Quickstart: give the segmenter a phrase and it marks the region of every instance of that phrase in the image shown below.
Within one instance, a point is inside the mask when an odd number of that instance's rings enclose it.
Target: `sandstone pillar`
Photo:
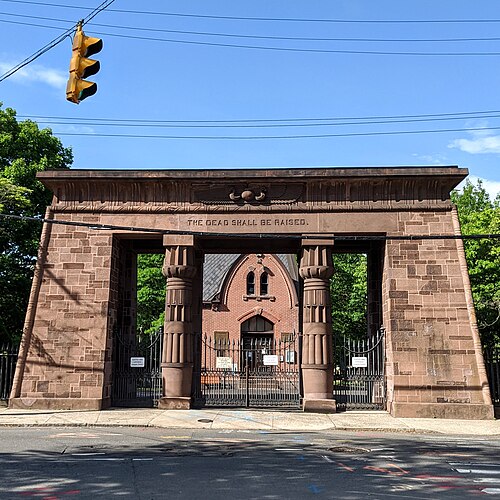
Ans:
[[[189,235],[164,235],[165,256],[163,268],[163,273],[167,280],[164,332],[162,359],[163,396],[159,402],[159,408],[168,409],[189,409],[191,405],[191,390],[193,371],[193,279],[196,273],[194,237]]]
[[[333,397],[333,350],[331,304],[329,285],[329,280],[333,274],[332,253],[333,239],[304,239],[302,243],[302,254],[299,272],[301,277],[304,281],[303,306],[303,325],[302,362],[301,366],[304,391],[304,411],[312,411],[335,412],[336,406]]]

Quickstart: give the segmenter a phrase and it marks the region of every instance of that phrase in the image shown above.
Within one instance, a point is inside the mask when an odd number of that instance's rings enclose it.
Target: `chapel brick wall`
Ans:
[[[109,362],[108,325],[108,305],[111,275],[112,235],[79,227],[54,225],[49,243],[30,344],[18,405],[52,406],[51,401],[59,400],[54,405],[58,408],[65,408],[62,399],[68,399],[68,408],[100,408],[103,397],[109,396],[109,381],[103,395],[105,363]],[[86,222],[93,222],[98,218],[87,217]],[[65,214],[65,220],[71,218]]]
[[[294,290],[289,287],[294,285],[284,278],[285,270],[274,255],[264,255],[263,264],[269,271],[269,297],[259,296],[260,275],[263,271],[262,264],[257,263],[258,257],[254,254],[249,254],[239,260],[223,293],[223,299],[220,310],[203,309],[202,333],[214,340],[214,331],[228,331],[230,342],[241,339],[241,323],[253,316],[260,314],[269,319],[274,325],[274,339],[278,341],[283,333],[289,333],[299,332],[298,313],[298,304]],[[255,276],[256,297],[246,297],[246,278],[250,270],[254,270]]]
[[[388,240],[386,247],[382,288],[384,321],[387,332],[387,380],[388,398],[393,410],[401,403],[406,404],[408,414],[402,409],[395,411],[401,416],[441,416],[439,408],[421,403],[442,404],[484,404],[477,363],[476,351],[465,293],[464,278],[460,264],[456,240]],[[437,212],[399,212],[398,231],[401,235],[429,235],[454,234],[454,228],[450,211]]]

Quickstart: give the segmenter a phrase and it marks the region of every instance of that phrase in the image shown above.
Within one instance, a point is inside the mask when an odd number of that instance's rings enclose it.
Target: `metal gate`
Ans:
[[[495,406],[500,408],[500,347],[490,347],[483,350],[485,365],[487,372],[492,401]]]
[[[14,376],[18,355],[19,346],[9,343],[5,343],[0,346],[0,400],[8,400],[10,393]]]
[[[199,337],[196,343],[196,364],[194,369],[193,392],[193,404],[199,407],[214,406],[239,407],[271,407],[300,408],[299,335],[294,334],[277,340],[264,336],[244,337],[240,340],[214,340],[206,336]]]
[[[354,340],[347,338],[337,338],[335,350],[336,360],[334,375],[334,396],[339,411],[354,410],[386,410],[385,359],[385,348],[384,337],[385,331],[383,327],[375,335],[362,340]]]
[[[161,357],[163,333],[161,330],[150,337],[136,338],[125,340],[119,332],[115,332],[113,346],[113,369],[112,406],[139,407],[155,407],[162,393]]]

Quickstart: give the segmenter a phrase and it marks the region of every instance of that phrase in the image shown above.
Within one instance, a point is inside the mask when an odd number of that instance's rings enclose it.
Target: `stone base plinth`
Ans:
[[[191,408],[191,398],[185,397],[162,397],[158,402],[158,409],[173,410],[187,410]]]
[[[429,418],[452,419],[477,420],[483,420],[494,419],[494,411],[493,406],[482,404],[467,404],[445,403],[407,403],[393,402],[390,406],[390,412],[393,417],[408,418]]]
[[[333,399],[303,399],[303,412],[326,413],[336,413],[336,401]]]
[[[33,409],[56,410],[100,410],[111,407],[109,398],[102,399],[70,398],[21,398],[11,398],[9,401],[9,408],[18,409]]]

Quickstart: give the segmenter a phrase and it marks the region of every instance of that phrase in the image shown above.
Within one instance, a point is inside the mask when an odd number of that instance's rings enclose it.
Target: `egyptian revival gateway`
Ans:
[[[47,210],[10,403],[12,408],[100,409],[128,401],[132,406],[146,399],[161,409],[186,409],[213,405],[301,408],[306,411],[336,412],[359,398],[369,407],[383,409],[398,417],[428,417],[474,419],[493,419],[493,409],[482,354],[457,213],[449,194],[468,174],[466,168],[448,167],[248,169],[228,170],[71,170],[40,172],[37,178],[55,194]],[[367,255],[367,339],[357,346],[340,342],[332,326],[330,281],[336,279],[331,255],[350,252]],[[162,270],[166,280],[165,319],[162,334],[148,340],[148,355],[136,328],[137,254],[161,253],[164,257]],[[213,267],[226,270],[216,279],[207,271]]]

